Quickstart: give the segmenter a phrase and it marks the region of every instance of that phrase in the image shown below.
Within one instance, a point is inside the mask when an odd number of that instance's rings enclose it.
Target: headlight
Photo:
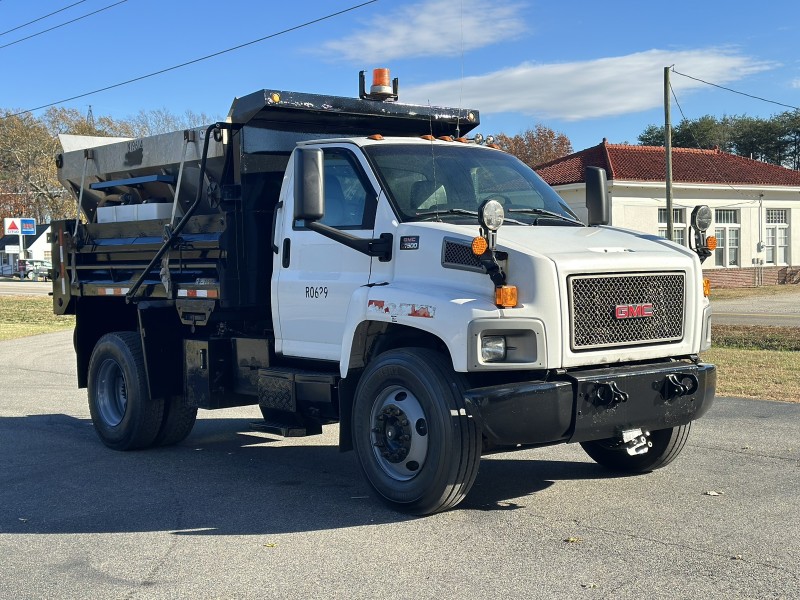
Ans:
[[[504,211],[502,205],[496,200],[491,200],[491,199],[484,202],[479,209],[479,221],[482,227],[490,231],[497,231],[503,223],[504,217]]]
[[[710,208],[706,205],[701,205],[694,208],[691,215],[691,223],[694,228],[702,232],[704,232],[710,227],[712,219],[712,213]]]
[[[506,354],[506,341],[504,336],[485,336],[481,338],[481,357],[484,362],[497,362],[505,360]]]

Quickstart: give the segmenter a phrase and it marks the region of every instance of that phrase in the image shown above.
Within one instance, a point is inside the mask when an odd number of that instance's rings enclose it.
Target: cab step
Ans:
[[[302,425],[294,423],[275,421],[265,421],[255,421],[250,423],[251,429],[284,437],[303,437],[311,435],[318,435],[322,433],[322,429],[321,425],[313,423],[309,423]]]

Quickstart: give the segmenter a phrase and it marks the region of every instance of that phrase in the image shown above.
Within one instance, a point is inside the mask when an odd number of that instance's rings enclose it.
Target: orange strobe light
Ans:
[[[370,95],[383,98],[387,98],[393,95],[390,78],[390,72],[388,68],[378,68],[373,70],[373,82],[370,91]]]

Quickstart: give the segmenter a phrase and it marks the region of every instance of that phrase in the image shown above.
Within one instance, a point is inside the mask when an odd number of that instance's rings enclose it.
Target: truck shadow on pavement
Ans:
[[[117,532],[168,531],[178,535],[254,535],[323,530],[398,522],[416,518],[389,510],[373,495],[362,477],[354,453],[341,453],[329,439],[279,440],[249,430],[249,419],[200,419],[191,435],[180,445],[134,452],[114,452],[101,445],[89,420],[58,414],[17,417],[0,417],[0,528],[0,534],[113,533]],[[475,487],[457,510],[508,510],[522,507],[517,500],[548,488],[554,481],[605,477],[603,471],[591,463],[525,460],[513,453],[482,461]]]

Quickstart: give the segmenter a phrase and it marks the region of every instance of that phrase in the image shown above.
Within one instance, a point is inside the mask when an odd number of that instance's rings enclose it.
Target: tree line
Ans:
[[[51,220],[75,216],[75,206],[58,181],[54,157],[61,151],[58,135],[63,134],[136,138],[208,124],[216,120],[207,115],[188,111],[182,115],[176,115],[165,109],[143,110],[128,119],[116,119],[106,116],[95,118],[82,114],[75,109],[52,107],[38,117],[28,113],[18,114],[13,110],[0,110],[0,216],[34,218],[39,223],[46,223]]]
[[[725,152],[800,171],[800,110],[784,112],[767,118],[752,117],[744,115],[715,117],[709,114],[695,119],[683,119],[672,129],[672,144],[676,147],[708,149],[718,148]],[[665,146],[664,127],[650,124],[638,137],[640,145]]]

